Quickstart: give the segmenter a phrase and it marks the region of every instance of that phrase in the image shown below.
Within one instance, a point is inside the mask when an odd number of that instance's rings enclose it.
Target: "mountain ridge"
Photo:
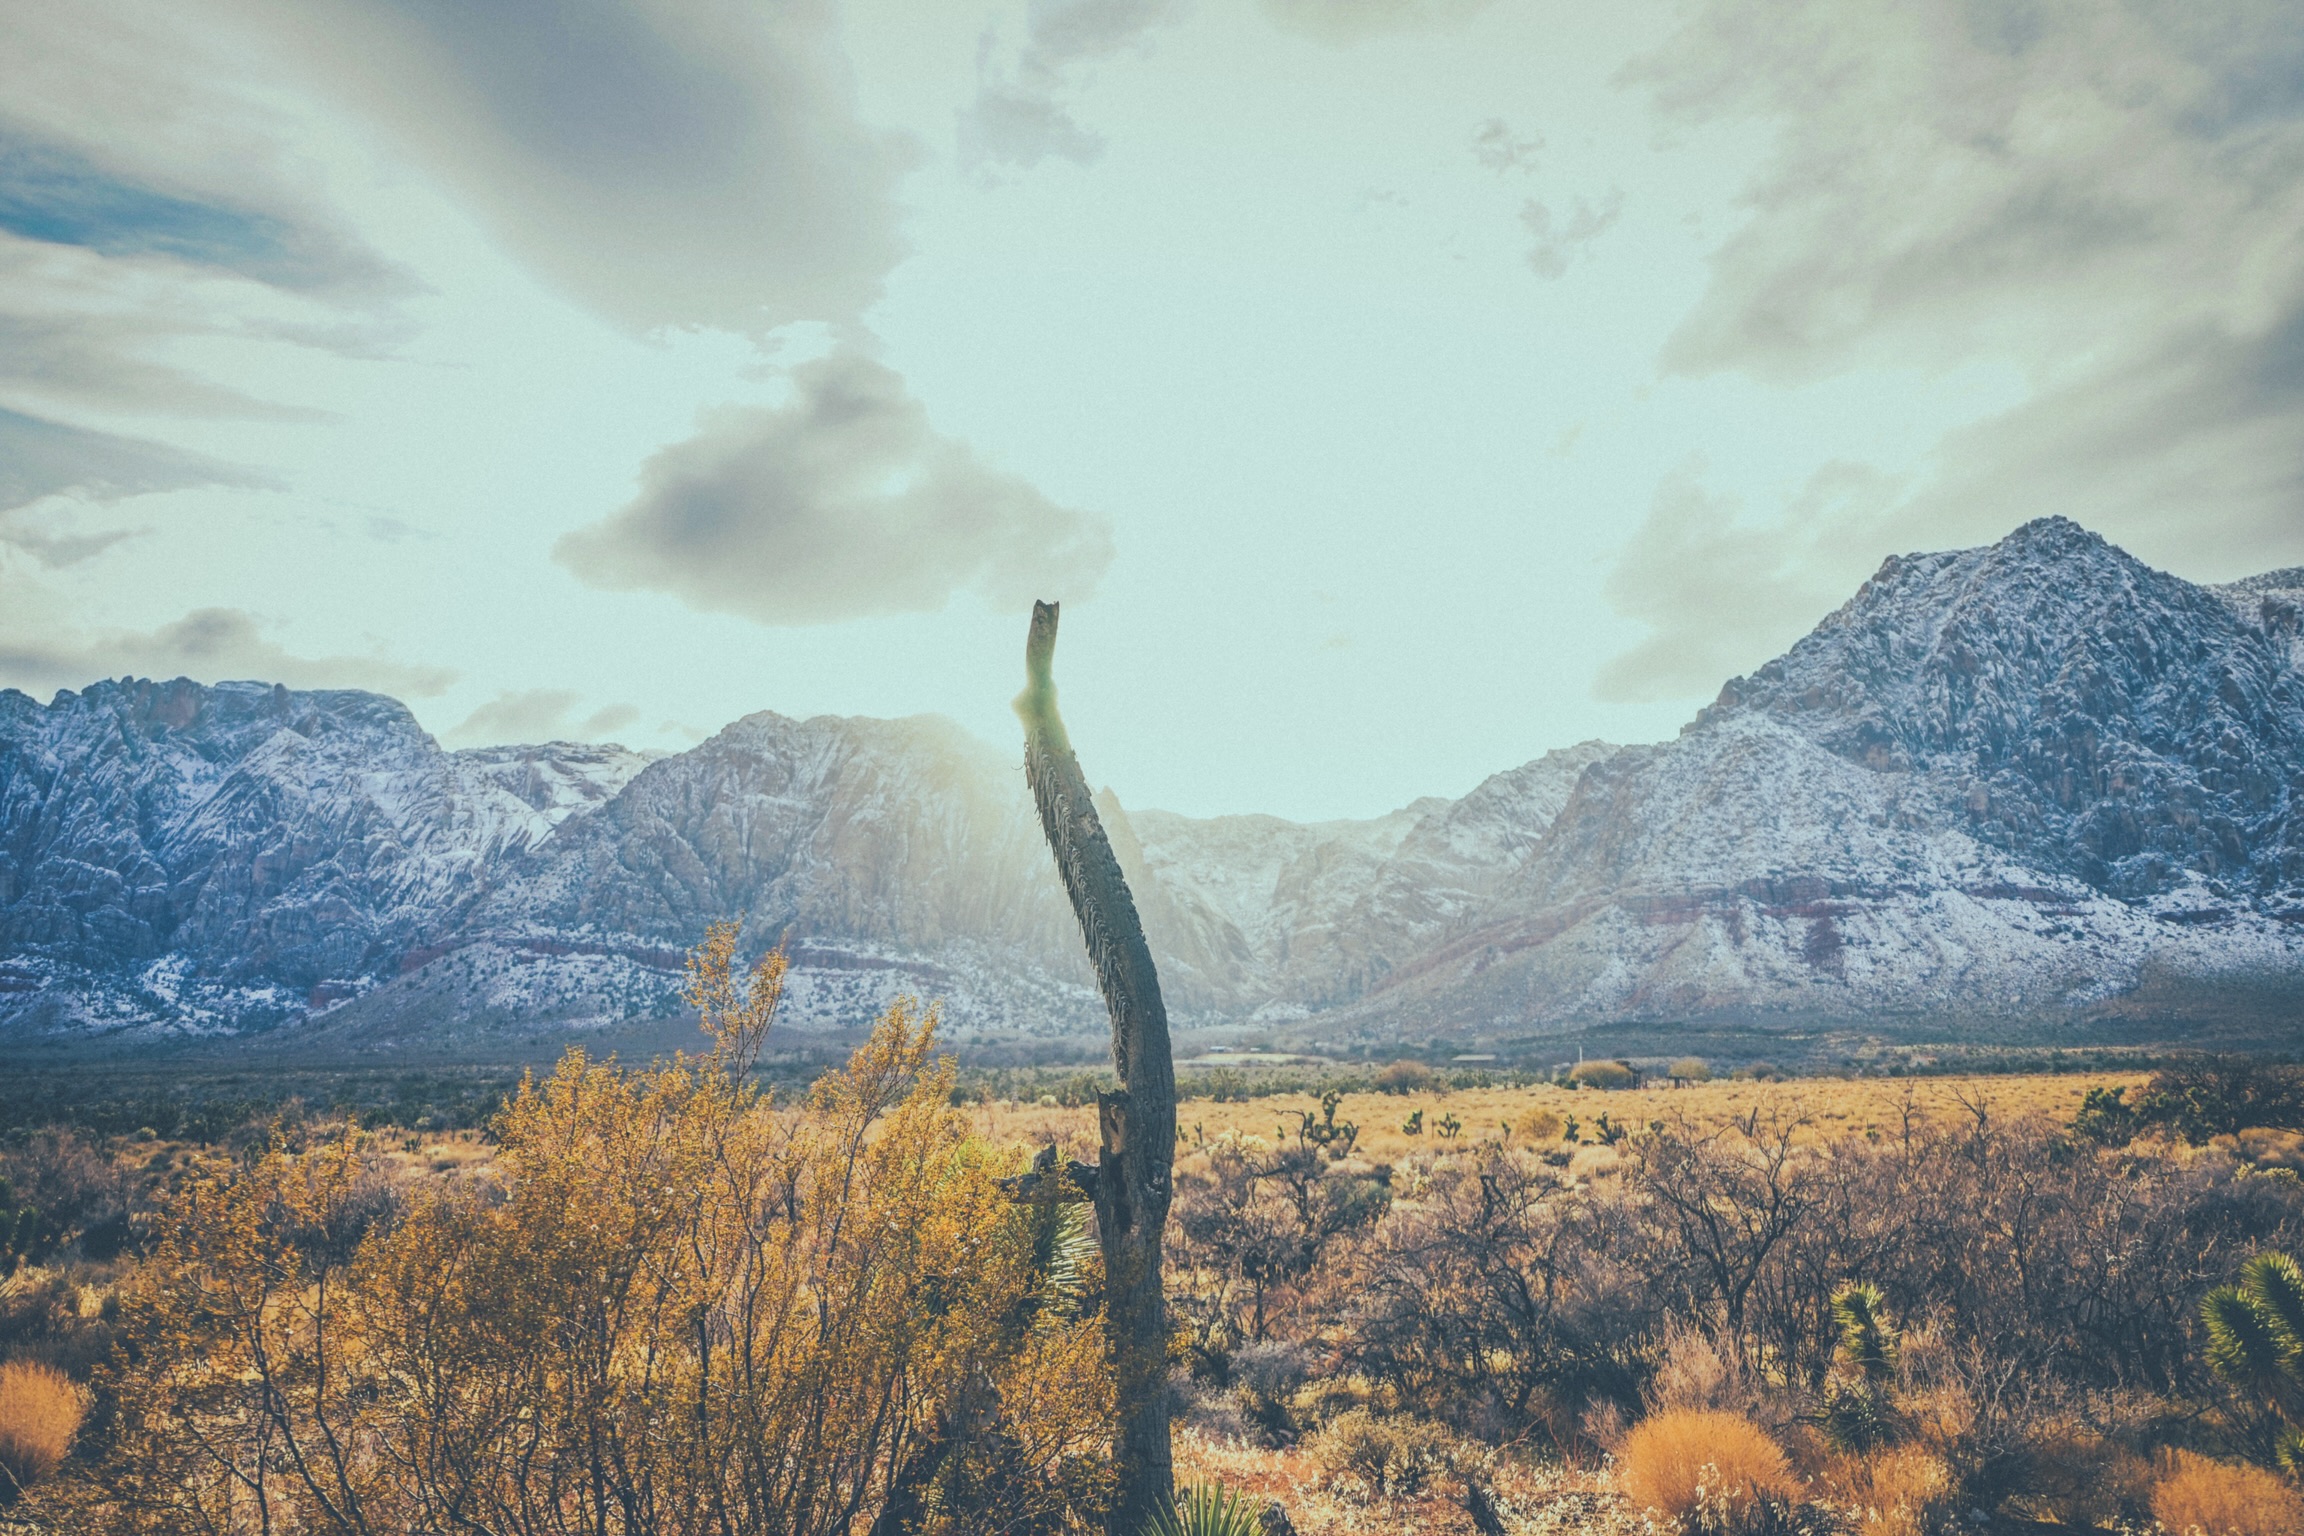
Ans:
[[[2235,987],[2281,1005],[2304,992],[2304,569],[2205,588],[2153,569],[2071,521],[2050,517],[1977,549],[1894,557],[1786,653],[1728,684],[1670,741],[1627,747],[1587,741],[1375,819],[1311,824],[1100,806],[1132,880],[1180,1027],[1278,1028],[1332,1044],[1418,1036],[1505,1038],[1614,1022],[2067,1025],[2150,1006],[2206,1016]],[[580,742],[444,751],[397,701],[358,692],[122,680],[36,702],[0,691],[0,1041],[305,1030],[416,1051],[447,1038],[553,1037],[678,1014],[680,956],[710,921],[733,916],[795,958],[787,1021],[802,1029],[846,1029],[903,991],[940,997],[962,1035],[1093,1039],[1102,1016],[1014,760],[940,717],[745,716],[687,753],[653,757]]]

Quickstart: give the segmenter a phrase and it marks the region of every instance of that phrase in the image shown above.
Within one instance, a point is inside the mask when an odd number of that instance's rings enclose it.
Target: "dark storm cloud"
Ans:
[[[80,688],[99,678],[124,675],[185,676],[207,683],[233,679],[257,679],[301,687],[357,687],[409,697],[435,696],[453,684],[456,674],[446,669],[403,664],[379,657],[350,656],[311,658],[295,655],[265,636],[256,618],[239,609],[203,608],[153,630],[84,632],[23,619],[22,591],[0,594],[0,686],[13,686],[38,695],[60,688]]]
[[[329,80],[400,134],[525,263],[605,315],[634,328],[696,324],[758,331],[795,320],[848,320],[870,303],[899,254],[892,187],[912,156],[904,142],[861,125],[831,0],[505,0],[490,5],[458,0],[243,0],[316,60]]]
[[[1737,538],[1765,543],[1780,579],[1760,583],[1743,610],[1746,647],[1723,670],[1743,670],[1795,637],[1889,553],[1989,541],[2028,517],[2061,512],[2179,573],[2214,579],[2304,559],[2304,156],[2304,8],[2261,0],[2159,0],[2113,7],[2077,0],[1991,6],[1947,0],[1849,0],[1788,6],[1765,0],[1709,0],[1668,45],[1627,72],[1671,114],[1698,126],[1746,117],[1773,125],[1776,145],[1742,196],[1750,218],[1715,254],[1710,286],[1666,347],[1665,366],[1690,375],[1732,370],[1791,384],[1867,367],[1938,369],[1982,361],[2014,365],[2032,385],[2024,403],[1946,438],[1931,475],[1898,499],[1844,506],[1810,527],[1794,507],[1729,521]],[[1654,639],[1611,669],[1604,688],[1709,690],[1674,659],[1706,650],[1704,605],[1673,601],[1670,564],[1655,557],[1684,519],[1663,496],[1610,582],[1618,607],[1657,626]]]
[[[642,495],[613,518],[562,539],[555,556],[596,587],[668,591],[691,605],[778,625],[825,623],[868,615],[933,611],[964,590],[1004,608],[1022,608],[1035,596],[1085,597],[1111,560],[1111,536],[1105,520],[1053,503],[1023,479],[985,466],[968,446],[938,433],[895,373],[868,358],[843,350],[795,370],[793,402],[777,409],[725,409],[707,417],[698,436],[657,453],[644,468]]]
[[[1183,0],[1034,0],[1027,12],[1027,39],[1012,60],[1003,60],[989,36],[979,54],[977,97],[959,117],[958,134],[961,158],[968,165],[997,163],[1026,169],[1052,156],[1085,165],[1102,154],[1104,139],[1078,123],[1063,100],[1081,67],[1143,44],[1154,30],[1179,18]]]

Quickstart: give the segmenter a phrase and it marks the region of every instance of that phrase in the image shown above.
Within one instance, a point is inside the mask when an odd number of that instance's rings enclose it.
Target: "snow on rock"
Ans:
[[[2227,996],[2304,996],[2304,570],[2205,589],[2149,568],[2071,522],[2045,518],[1984,549],[1896,557],[1785,655],[1729,685],[1672,742],[1624,748],[1590,741],[1380,818],[1304,825],[1264,816],[1193,818],[1099,802],[1140,907],[1179,1024],[1297,1020],[1328,1036],[1527,1033],[1608,1020],[1860,1020],[1881,1028],[2070,1020],[2147,1007],[2199,1014]],[[989,748],[947,721],[748,716],[691,751],[662,758],[573,742],[443,753],[400,704],[373,694],[121,680],[40,703],[0,691],[0,1029],[231,1032],[317,1019],[328,1029],[415,1042],[483,1031],[587,1030],[678,1013],[682,958],[712,920],[740,916],[754,949],[782,942],[793,961],[787,1024],[852,1029],[900,994],[943,999],[956,1032],[1022,1037],[1101,1034],[1102,1014],[1013,753]]]

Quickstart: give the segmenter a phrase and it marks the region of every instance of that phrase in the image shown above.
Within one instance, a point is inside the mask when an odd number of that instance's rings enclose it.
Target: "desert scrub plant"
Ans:
[[[1457,1453],[1457,1438],[1441,1425],[1405,1416],[1380,1416],[1365,1408],[1352,1408],[1338,1415],[1306,1441],[1306,1450],[1331,1483],[1352,1487],[1366,1498],[1420,1494],[1436,1476],[1450,1469]]]
[[[1187,1490],[1169,1509],[1156,1516],[1146,1528],[1143,1536],[1262,1536],[1263,1528],[1257,1512],[1234,1491],[1219,1484],[1203,1484]]]
[[[2202,1318],[2208,1338],[2207,1358],[2214,1373],[2242,1399],[2242,1412],[2280,1465],[2292,1472],[2304,1472],[2304,1437],[2297,1425],[2304,1412],[2304,1271],[2288,1255],[2270,1252],[2258,1255],[2243,1266],[2238,1283],[2211,1291],[2202,1302]]]
[[[50,1477],[63,1462],[88,1412],[87,1394],[64,1373],[46,1364],[19,1360],[0,1365],[0,1507],[15,1502],[34,1485]]]
[[[1617,1481],[1636,1508],[1653,1511],[1677,1522],[1691,1536],[1726,1536],[1766,1530],[1782,1522],[1799,1491],[1783,1450],[1765,1431],[1744,1416],[1728,1412],[1679,1410],[1654,1414],[1632,1427],[1617,1451]]]
[[[1569,1073],[1570,1081],[1594,1088],[1609,1090],[1627,1089],[1636,1085],[1638,1078],[1633,1069],[1624,1063],[1612,1060],[1590,1060],[1576,1064]]]
[[[2172,1453],[2151,1491],[2153,1518],[2173,1536],[2304,1536],[2304,1498],[2291,1483],[2262,1468],[2215,1461],[2181,1449]]]
[[[1860,1520],[1864,1536],[1932,1536],[1956,1510],[1958,1485],[1945,1460],[1922,1446],[1906,1445],[1863,1454],[1838,1454],[1827,1461],[1818,1479],[1826,1496]]]
[[[1444,1091],[1445,1086],[1431,1067],[1421,1062],[1404,1059],[1387,1064],[1374,1075],[1373,1084],[1377,1092],[1398,1095]]]
[[[1521,1116],[1516,1126],[1517,1133],[1528,1142],[1540,1144],[1556,1141],[1562,1138],[1564,1124],[1560,1116],[1548,1108],[1536,1107]]]
[[[750,1070],[782,990],[782,957],[738,969],[733,925],[717,925],[692,960],[690,997],[713,1035],[711,1052],[633,1071],[571,1051],[547,1079],[524,1082],[494,1126],[499,1145],[490,1189],[444,1180],[380,1207],[358,1135],[271,1150],[192,1180],[164,1215],[125,1312],[133,1350],[112,1386],[118,1414],[106,1457],[69,1480],[75,1530],[129,1533],[320,1531],[350,1536],[480,1527],[509,1536],[725,1529],[833,1536],[885,1514],[915,1536],[995,1529],[1046,1531],[1093,1516],[1106,1492],[1112,1388],[1085,1275],[1060,1224],[1032,1221],[999,1185],[1017,1161],[973,1136],[935,1052],[935,1016],[897,1002],[843,1068],[786,1109],[754,1089]]]

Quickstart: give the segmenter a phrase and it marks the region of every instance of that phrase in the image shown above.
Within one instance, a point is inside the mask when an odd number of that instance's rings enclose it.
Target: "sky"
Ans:
[[[2211,582],[2304,562],[2304,7],[2266,0],[779,0],[0,0],[0,682],[42,698],[110,676],[244,678],[391,692],[449,747],[561,737],[677,751],[746,713],[945,714],[1006,748],[1030,601],[1065,603],[1056,675],[1086,771],[1132,806],[1314,818],[1374,815],[1585,739],[1658,740],[1845,600],[1887,555],[1987,543],[2033,516],[2069,515],[2165,570]]]

